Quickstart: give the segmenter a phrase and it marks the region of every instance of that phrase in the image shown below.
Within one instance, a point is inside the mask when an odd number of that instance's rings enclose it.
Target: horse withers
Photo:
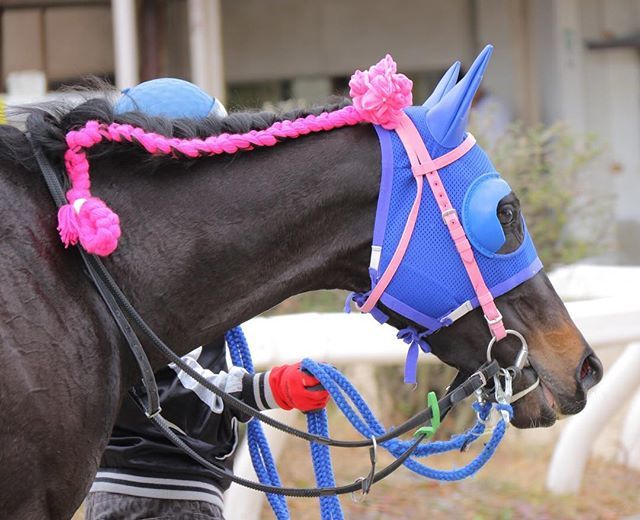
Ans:
[[[91,189],[117,210],[123,229],[117,249],[104,260],[135,306],[161,336],[181,355],[291,296],[309,290],[339,288],[366,295],[391,259],[410,210],[405,200],[387,236],[392,247],[382,251],[376,275],[369,270],[385,151],[380,145],[381,123],[376,130],[348,102],[285,115],[243,113],[200,121],[156,119],[134,112],[115,117],[110,102],[96,98],[74,108],[57,107],[31,110],[36,120],[30,137],[61,170],[75,168],[66,158],[84,153],[91,166]],[[60,248],[53,205],[23,132],[0,126],[0,181],[3,189],[0,302],[3,369],[0,386],[2,449],[0,453],[0,509],[7,518],[69,518],[80,504],[93,478],[124,393],[140,378],[118,330],[82,269],[77,250]],[[527,338],[530,363],[516,381],[515,392],[530,387],[538,376],[542,384],[514,404],[514,425],[522,427],[549,425],[563,415],[576,413],[584,407],[587,390],[601,379],[601,365],[573,323],[542,270],[532,268],[518,281],[507,274],[487,275],[491,263],[515,257],[529,239],[515,194],[496,195],[502,189],[489,190],[492,215],[482,217],[501,238],[487,242],[479,230],[468,235],[474,255],[506,325]],[[449,280],[403,263],[376,308],[397,328],[413,327],[439,358],[468,375],[484,362],[491,333],[468,278]],[[484,69],[476,68],[461,88],[451,73],[424,107],[400,108],[412,120],[434,160],[461,144],[470,100]],[[406,259],[435,257],[449,272],[460,271],[460,258],[441,252],[454,246],[444,240],[422,240],[420,252],[411,248],[420,241],[420,233],[441,233],[442,218],[430,219],[434,194],[425,190],[414,234],[406,250]],[[464,200],[469,190],[450,188],[461,179],[470,184],[495,169],[476,145],[453,163],[440,169],[439,175],[468,232]],[[505,367],[510,365],[522,345],[511,335],[495,344],[493,354]],[[406,153],[392,146],[398,164],[407,171],[402,187],[413,198],[415,182]],[[409,304],[416,312],[404,313],[394,290],[409,285]],[[81,219],[100,204],[74,201]],[[70,141],[69,134],[87,128],[94,139]],[[167,363],[149,349],[154,368]],[[430,316],[443,326],[421,324]],[[514,285],[503,293],[505,279]],[[436,307],[419,307],[430,299]]]

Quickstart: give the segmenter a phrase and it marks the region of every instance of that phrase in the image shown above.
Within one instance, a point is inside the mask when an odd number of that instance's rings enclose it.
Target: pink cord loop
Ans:
[[[62,241],[66,247],[80,243],[87,252],[103,256],[109,255],[116,249],[121,232],[119,218],[100,198],[90,197],[82,202],[78,209],[78,204],[67,204],[61,207],[58,212],[58,230]],[[77,198],[76,202],[82,200]]]
[[[102,256],[106,256],[112,253],[117,247],[121,233],[119,217],[100,199],[95,197],[90,197],[82,206],[77,216],[78,220],[79,239],[80,243],[85,250],[90,253]]]

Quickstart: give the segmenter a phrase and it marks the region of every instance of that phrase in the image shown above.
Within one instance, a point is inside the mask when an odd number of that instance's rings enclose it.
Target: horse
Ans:
[[[102,141],[88,150],[92,176],[91,189],[109,201],[125,227],[116,249],[103,260],[133,304],[159,335],[181,355],[296,294],[321,289],[342,289],[366,295],[371,283],[369,266],[382,171],[378,132],[370,122],[353,122],[334,129],[275,139],[274,146],[251,146],[194,155],[174,148],[167,154],[148,154],[138,138]],[[90,124],[119,125],[175,140],[243,135],[352,108],[348,99],[309,110],[278,115],[266,113],[233,113],[223,119],[173,120],[133,112],[117,116],[109,99],[97,97],[72,108],[62,104],[31,108],[30,139],[19,129],[0,125],[0,181],[3,191],[0,302],[3,371],[0,386],[1,478],[0,509],[7,518],[24,519],[69,518],[79,506],[92,482],[124,394],[140,377],[122,336],[84,271],[78,250],[62,248],[55,227],[55,207],[40,174],[30,143],[36,143],[50,161],[63,170],[69,134]],[[586,404],[586,392],[600,380],[603,367],[571,319],[542,269],[494,300],[505,322],[524,336],[529,346],[530,365],[524,368],[514,390],[534,389],[514,404],[513,425],[521,428],[549,426],[562,416],[578,413]],[[486,347],[492,338],[482,309],[477,306],[428,337],[431,350],[441,360],[469,376],[486,360]],[[507,192],[495,207],[504,237],[501,253],[513,253],[525,240],[517,195]],[[508,367],[521,345],[517,338],[508,336],[492,351],[496,359]],[[422,112],[446,106],[457,77],[447,76]],[[378,304],[394,328],[423,327],[382,302]],[[477,76],[456,110],[465,116]],[[144,343],[154,370],[167,362]],[[466,125],[466,117],[454,117],[449,126]],[[433,254],[441,245],[431,244]],[[537,376],[542,384],[533,389]]]

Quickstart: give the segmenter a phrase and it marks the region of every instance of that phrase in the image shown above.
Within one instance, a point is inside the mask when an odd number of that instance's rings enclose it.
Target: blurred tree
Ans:
[[[491,145],[482,141],[482,126],[474,133],[499,172],[507,179],[520,201],[529,231],[533,238],[540,257],[547,270],[601,253],[611,243],[606,240],[611,215],[612,197],[602,193],[588,177],[597,173],[594,167],[595,161],[602,152],[602,148],[594,136],[578,136],[561,123],[547,127],[541,126],[526,127],[520,123],[515,123]]]

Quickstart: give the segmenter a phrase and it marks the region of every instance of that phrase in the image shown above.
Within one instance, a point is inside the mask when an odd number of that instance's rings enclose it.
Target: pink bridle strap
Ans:
[[[404,113],[399,125],[395,129],[403,144],[410,160],[412,171],[417,184],[416,197],[414,201],[398,245],[387,268],[360,309],[363,312],[370,312],[379,300],[393,278],[405,254],[411,239],[419,212],[423,188],[423,178],[426,177],[437,204],[477,296],[492,334],[498,341],[507,336],[501,315],[495,304],[492,294],[487,287],[476,261],[470,244],[456,212],[452,205],[437,170],[454,162],[466,154],[475,144],[475,139],[470,133],[458,147],[436,159],[432,159],[417,129],[409,117]]]

